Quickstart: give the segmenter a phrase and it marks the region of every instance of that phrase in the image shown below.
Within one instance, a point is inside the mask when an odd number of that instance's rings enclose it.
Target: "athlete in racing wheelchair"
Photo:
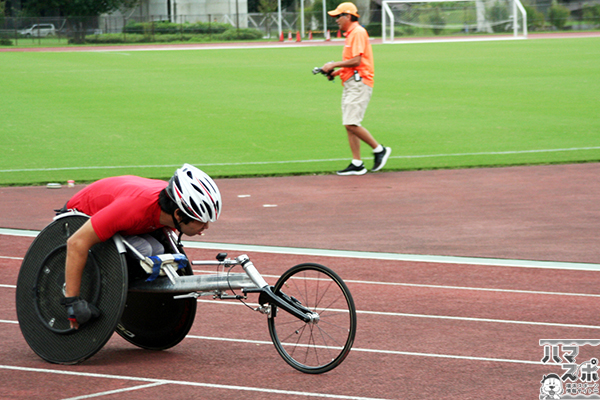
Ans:
[[[274,285],[267,283],[246,254],[232,259],[220,252],[214,260],[187,261],[181,242],[182,235],[199,235],[219,217],[222,207],[220,192],[211,177],[191,165],[184,164],[168,182],[131,176],[108,178],[93,183],[70,199],[53,221],[36,236],[23,260],[17,281],[16,300],[17,315],[22,334],[33,351],[46,361],[62,364],[77,364],[91,357],[103,347],[115,331],[125,340],[144,349],[163,350],[173,347],[185,338],[193,324],[199,296],[211,296],[215,299],[240,301],[253,310],[267,316],[269,332],[277,351],[288,364],[301,372],[315,374],[327,372],[340,364],[350,352],[356,332],[356,309],[348,288],[336,273],[321,264],[301,263],[284,272]],[[217,267],[216,274],[193,274],[192,265]],[[245,302],[248,294],[258,296],[256,308]],[[231,272],[234,267],[243,268],[243,273]]]
[[[163,181],[131,176],[121,176],[102,179],[86,187],[70,199],[61,211],[76,210],[91,217],[67,240],[65,278],[65,297],[61,302],[67,309],[71,328],[77,329],[80,325],[99,315],[99,310],[85,299],[80,297],[80,288],[83,271],[86,264],[89,251],[94,245],[108,240],[118,233],[124,235],[137,257],[143,257],[140,264],[150,275],[149,280],[153,280],[161,271],[163,263],[174,262],[182,269],[189,265],[184,254],[165,254],[165,247],[153,232],[165,227],[179,231],[179,243],[183,234],[190,236],[199,235],[209,227],[209,223],[217,220],[222,210],[221,195],[215,182],[205,173],[192,165],[185,164],[175,172],[168,184]]]

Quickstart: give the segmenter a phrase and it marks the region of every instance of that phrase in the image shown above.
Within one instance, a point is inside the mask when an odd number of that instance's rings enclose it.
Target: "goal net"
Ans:
[[[454,1],[440,0],[417,1],[413,0],[384,0],[382,4],[382,35],[383,43],[391,43],[399,39],[418,36],[429,36],[449,38],[461,38],[466,37],[475,38],[492,37],[492,35],[510,35],[523,38],[527,37],[527,18],[525,10],[520,0],[460,0]]]

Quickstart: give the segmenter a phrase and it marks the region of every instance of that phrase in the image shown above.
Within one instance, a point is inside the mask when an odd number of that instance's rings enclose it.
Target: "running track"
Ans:
[[[271,283],[284,271],[299,262],[314,261],[330,266],[346,280],[357,304],[359,328],[353,351],[341,366],[325,375],[311,376],[296,372],[278,356],[269,340],[265,317],[235,303],[201,300],[192,332],[181,344],[165,352],[139,350],[115,335],[99,353],[79,366],[62,366],[45,363],[30,350],[19,332],[14,305],[15,285],[21,260],[34,234],[51,220],[53,210],[80,188],[51,190],[42,187],[0,188],[0,304],[0,399],[124,399],[214,399],[218,398],[277,399],[333,398],[428,399],[538,398],[542,375],[563,372],[558,365],[541,365],[543,351],[539,339],[592,339],[600,336],[597,239],[600,228],[600,164],[570,165],[368,174],[362,177],[314,176],[219,180],[225,206],[222,218],[200,239],[187,242],[187,252],[191,259],[212,259],[218,251],[227,251],[233,256],[246,252]],[[600,355],[600,347],[580,347],[579,363]]]

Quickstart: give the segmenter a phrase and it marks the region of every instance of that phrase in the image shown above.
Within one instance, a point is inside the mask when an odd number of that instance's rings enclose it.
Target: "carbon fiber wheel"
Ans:
[[[116,330],[119,335],[129,342],[141,348],[153,350],[162,350],[170,348],[181,342],[189,332],[194,322],[197,306],[196,298],[174,299],[172,293],[148,293],[128,291],[126,306]],[[178,271],[179,275],[193,275],[193,271],[188,262],[187,267]],[[132,261],[130,268],[140,270],[139,261]],[[161,239],[165,245],[165,250],[171,247],[161,235],[156,239]],[[170,251],[185,254],[181,248],[174,249]],[[147,275],[143,274],[137,279],[146,279]],[[169,279],[166,277],[160,277],[156,279]]]
[[[81,297],[100,308],[101,316],[84,324],[77,331],[70,328],[65,307],[59,304],[64,295],[63,290],[65,279],[66,240],[87,221],[88,217],[81,214],[64,214],[41,231],[26,253],[18,276],[16,296],[17,315],[21,331],[26,341],[33,351],[46,361],[62,364],[74,364],[84,361],[99,351],[106,343],[112,335],[124,309],[127,293],[127,269],[124,255],[120,253],[112,240],[94,246],[90,251],[83,274],[81,288]]]

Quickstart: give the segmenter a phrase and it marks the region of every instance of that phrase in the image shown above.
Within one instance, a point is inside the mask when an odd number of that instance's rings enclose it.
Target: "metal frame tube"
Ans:
[[[195,275],[179,276],[174,284],[168,279],[160,279],[150,282],[144,280],[131,283],[129,287],[130,291],[138,292],[157,293],[169,293],[178,294],[196,292],[215,292],[229,290],[239,290],[245,288],[257,288],[254,283],[245,273],[234,273],[225,275]]]

